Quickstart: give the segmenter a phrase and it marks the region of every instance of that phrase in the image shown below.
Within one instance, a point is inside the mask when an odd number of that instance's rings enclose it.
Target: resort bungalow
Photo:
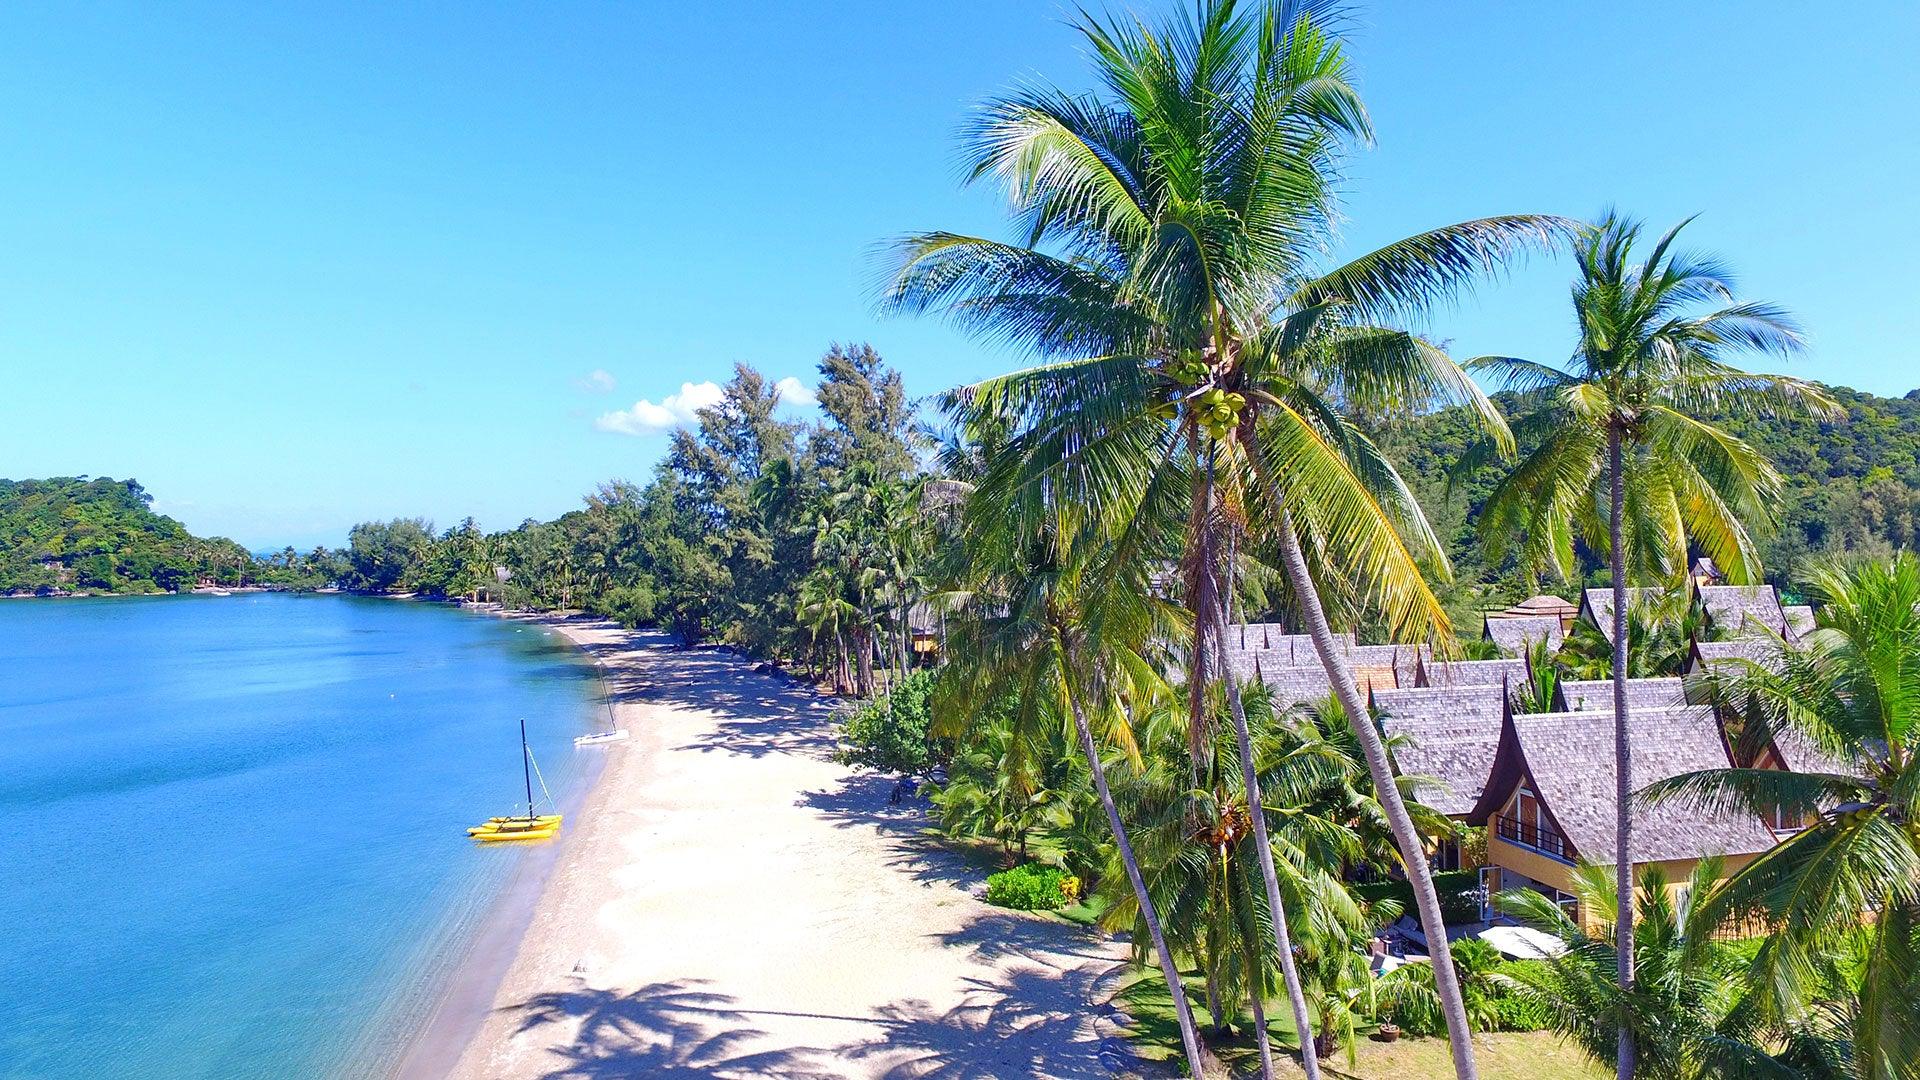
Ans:
[[[1610,645],[1613,640],[1613,590],[1609,588],[1589,588],[1584,591],[1578,612],[1580,618],[1592,624]],[[1665,594],[1664,590],[1646,587],[1638,587],[1626,589],[1629,611],[1633,610],[1635,605],[1656,600]]]
[[[1491,770],[1507,706],[1507,687],[1501,683],[1463,683],[1454,685],[1373,691],[1371,707],[1387,737],[1399,740],[1392,753],[1398,772],[1417,779],[1416,799],[1423,804],[1456,820],[1464,820],[1476,806]],[[1457,843],[1448,840],[1432,856],[1436,869],[1447,870],[1462,868]]]
[[[1792,631],[1776,587],[1769,584],[1747,586],[1725,585],[1701,585],[1696,588],[1696,597],[1705,613],[1708,626],[1721,636],[1749,635],[1762,628],[1775,636],[1787,637]]]
[[[1483,638],[1493,643],[1511,656],[1525,655],[1534,642],[1546,640],[1549,650],[1558,651],[1579,610],[1578,606],[1557,596],[1541,594],[1501,611],[1486,613],[1483,625]]]
[[[1637,717],[1641,710],[1678,708],[1687,704],[1684,680],[1678,677],[1663,678],[1630,678],[1627,682],[1628,709],[1630,720]],[[1555,689],[1555,709],[1567,711],[1614,711],[1613,684],[1611,680],[1562,680]]]
[[[1616,854],[1613,712],[1597,711],[1506,715],[1485,787],[1467,821],[1487,827],[1488,864],[1481,873],[1490,895],[1505,889],[1531,888],[1575,909],[1574,917],[1592,930],[1608,913],[1579,911],[1573,892],[1573,869],[1581,861],[1611,865]],[[1636,800],[1632,807],[1632,856],[1637,874],[1646,866],[1661,865],[1674,889],[1683,888],[1698,859],[1714,855],[1724,856],[1730,874],[1773,846],[1776,835],[1756,816],[1739,812],[1711,813],[1678,802],[1649,806]],[[1637,787],[1686,772],[1726,767],[1731,763],[1713,711],[1702,705],[1633,712],[1633,779]]]
[[[1525,657],[1488,660],[1435,660],[1422,658],[1415,685],[1423,687],[1471,686],[1476,685],[1501,686],[1524,686],[1530,678],[1528,662]]]

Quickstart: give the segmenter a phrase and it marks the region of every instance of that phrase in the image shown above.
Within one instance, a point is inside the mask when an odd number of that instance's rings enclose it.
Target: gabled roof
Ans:
[[[1812,607],[1808,605],[1787,605],[1782,608],[1788,640],[1796,641],[1813,631],[1818,624]]]
[[[1606,864],[1614,862],[1615,818],[1614,717],[1611,711],[1508,715],[1487,784],[1468,820],[1481,825],[1504,807],[1518,784],[1528,783],[1581,859]],[[1711,813],[1677,800],[1651,806],[1636,798],[1630,811],[1633,826],[1630,856],[1635,863],[1754,853],[1773,847],[1774,837],[1757,816],[1741,812]],[[1708,706],[1688,706],[1631,713],[1632,778],[1637,788],[1683,773],[1731,766],[1715,716]]]
[[[1228,626],[1226,636],[1229,651],[1258,650],[1284,655],[1288,664],[1302,664],[1317,661],[1317,654],[1310,635],[1288,633],[1283,623],[1249,623]],[[1354,634],[1335,634],[1336,642],[1350,648],[1354,643]]]
[[[1691,647],[1684,674],[1691,674],[1723,664],[1747,661],[1765,666],[1771,666],[1780,655],[1780,645],[1776,640],[1762,636],[1750,636],[1726,641],[1694,641]]]
[[[1427,661],[1421,665],[1419,685],[1432,687],[1449,686],[1523,684],[1528,678],[1527,661],[1522,657],[1488,660]]]
[[[1427,687],[1375,691],[1371,700],[1384,730],[1391,736],[1405,736],[1409,742],[1393,749],[1395,763],[1402,775],[1429,777],[1439,783],[1421,785],[1417,795],[1420,802],[1445,815],[1460,816],[1472,810],[1482,791],[1491,768],[1505,710],[1506,687],[1497,684]]]
[[[1248,677],[1250,681],[1260,681],[1271,692],[1276,707],[1282,708],[1321,701],[1332,694],[1332,684],[1323,666],[1316,662],[1309,665],[1297,665],[1281,667],[1258,666]]]
[[[1697,594],[1710,624],[1721,631],[1734,634],[1749,633],[1762,626],[1778,636],[1786,633],[1786,620],[1776,589],[1771,585],[1709,585],[1698,587]]]
[[[1629,678],[1627,684],[1629,718],[1632,722],[1642,710],[1680,707],[1687,704],[1684,682],[1680,677],[1664,678]],[[1613,684],[1611,680],[1562,680],[1557,688],[1561,708],[1570,711],[1613,711]]]
[[[1589,588],[1584,590],[1580,614],[1593,624],[1608,643],[1613,642],[1613,590],[1609,588]],[[1645,587],[1627,588],[1627,602],[1630,610],[1637,604],[1659,596],[1663,590]]]
[[[1557,651],[1564,642],[1563,623],[1558,615],[1517,616],[1502,614],[1489,614],[1485,620],[1483,636],[1509,654],[1515,656],[1525,655],[1534,643],[1543,640],[1547,641],[1549,650]]]

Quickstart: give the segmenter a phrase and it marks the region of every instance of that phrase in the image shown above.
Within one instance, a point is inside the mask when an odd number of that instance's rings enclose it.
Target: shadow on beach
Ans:
[[[1037,916],[1001,911],[954,896],[956,918],[920,939],[967,963],[956,966],[957,994],[937,1006],[908,994],[843,1015],[802,1000],[745,1000],[701,979],[673,978],[628,991],[577,987],[544,993],[500,1010],[520,1036],[551,1046],[541,1080],[594,1080],[615,1077],[698,1077],[885,1078],[889,1080],[988,1080],[1028,1076],[1071,1080],[1139,1073],[1142,1066],[1122,1039],[1097,1034],[1120,1030],[1124,1020],[1109,1002],[1123,969],[1090,930]],[[703,712],[714,719],[704,732],[671,749],[758,759],[786,755],[830,762],[836,744],[831,719],[836,702],[781,674],[752,670],[752,662],[724,649],[681,648],[666,634],[641,632],[619,641],[582,646],[605,663],[614,700]],[[951,846],[929,832],[928,801],[912,795],[893,802],[896,776],[849,771],[820,789],[796,791],[792,805],[840,829],[867,830],[879,840],[880,872],[901,875],[924,888],[973,889],[998,863],[990,851]],[[752,998],[752,988],[729,987]]]
[[[579,1023],[579,1035],[560,1053],[565,1062],[543,1075],[543,1080],[599,1080],[616,1077],[696,1077],[777,1076],[808,1080],[835,1080],[852,1075],[898,1080],[991,1080],[1018,1077],[1088,1080],[1109,1077],[1138,1065],[1121,1040],[1105,1040],[1093,1055],[1073,1049],[1083,1038],[1090,1003],[1107,995],[1106,978],[1086,971],[1025,968],[998,980],[968,978],[963,1003],[943,1012],[916,1001],[893,1002],[866,1016],[752,1009],[691,979],[656,983],[628,994],[586,989],[543,995],[522,1006],[518,1032],[526,1033],[552,1023]],[[769,1033],[755,1024],[778,1018],[849,1024],[881,1034],[833,1045],[764,1046]]]

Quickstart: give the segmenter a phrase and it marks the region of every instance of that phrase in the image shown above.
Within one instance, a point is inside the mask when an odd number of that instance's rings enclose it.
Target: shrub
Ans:
[[[1433,876],[1444,922],[1450,925],[1474,922],[1480,919],[1479,878],[1477,870],[1436,872]],[[1351,890],[1356,896],[1369,901],[1392,900],[1398,903],[1404,913],[1419,918],[1410,883],[1403,879],[1355,885]]]
[[[1018,910],[1056,910],[1079,901],[1080,881],[1059,868],[1039,863],[1028,863],[990,875],[987,880],[987,901],[992,904]]]
[[[1552,1017],[1544,1003],[1530,994],[1510,990],[1494,999],[1498,1028],[1503,1031],[1524,1032],[1547,1030],[1552,1027]]]
[[[865,766],[884,771],[911,773],[923,772],[936,761],[935,747],[928,733],[931,716],[929,698],[933,683],[931,672],[917,671],[907,676],[893,691],[850,709],[841,725],[842,748],[837,756],[842,763]]]

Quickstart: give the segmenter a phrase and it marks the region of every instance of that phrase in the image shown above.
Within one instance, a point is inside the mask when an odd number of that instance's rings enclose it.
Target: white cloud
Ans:
[[[576,387],[591,393],[610,393],[616,388],[617,380],[613,375],[604,369],[596,369],[586,375],[573,381]]]
[[[698,410],[718,403],[724,394],[721,386],[711,380],[698,383],[683,383],[678,393],[666,396],[657,404],[644,399],[635,402],[631,408],[603,414],[595,420],[595,427],[601,430],[637,436],[661,432],[683,424],[696,423]]]
[[[811,407],[819,404],[814,389],[795,377],[789,376],[776,381],[775,387],[782,403],[798,407]]]

